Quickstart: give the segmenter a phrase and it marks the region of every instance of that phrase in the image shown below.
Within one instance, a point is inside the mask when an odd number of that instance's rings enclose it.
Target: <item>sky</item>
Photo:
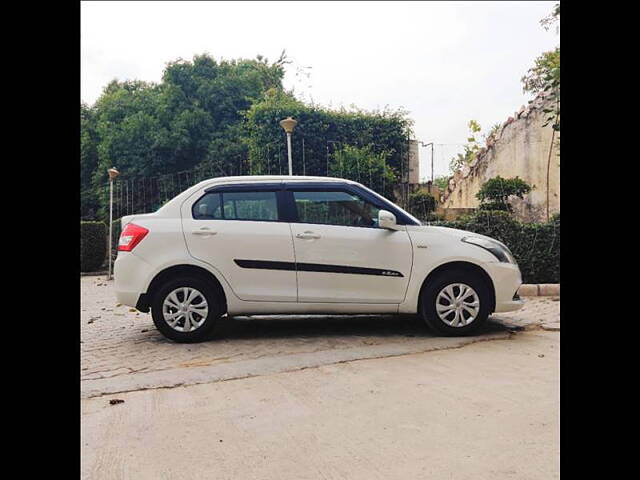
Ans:
[[[355,2],[266,2],[171,2],[165,1],[81,2],[81,100],[92,105],[110,80],[139,80],[159,82],[166,63],[182,58],[189,60],[196,54],[208,53],[217,59],[252,58],[259,54],[275,61],[284,49],[290,61],[284,80],[285,88],[294,90],[298,98],[331,107],[355,105],[363,109],[404,108],[414,122],[415,138],[425,143],[435,142],[434,167],[436,176],[447,173],[449,159],[462,149],[468,135],[467,122],[476,119],[486,133],[493,124],[503,122],[532,97],[523,93],[520,80],[539,54],[560,44],[554,28],[546,32],[538,22],[552,11],[554,1],[442,2],[359,1]],[[427,181],[431,174],[430,148],[420,147],[420,178]]]

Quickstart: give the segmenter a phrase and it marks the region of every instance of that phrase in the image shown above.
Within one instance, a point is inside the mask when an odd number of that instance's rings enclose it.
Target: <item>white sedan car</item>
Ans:
[[[205,340],[222,315],[279,314],[419,314],[432,329],[446,336],[474,334],[491,313],[520,309],[523,303],[517,295],[522,275],[508,247],[496,240],[470,232],[425,225],[399,207],[361,184],[339,178],[288,176],[215,177],[188,188],[154,213],[122,217],[122,230],[114,270],[117,301],[151,314],[157,329],[167,337],[180,343]]]

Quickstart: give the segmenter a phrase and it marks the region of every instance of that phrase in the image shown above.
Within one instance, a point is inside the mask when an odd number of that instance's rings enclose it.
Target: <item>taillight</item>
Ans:
[[[117,251],[130,251],[148,234],[149,230],[143,227],[136,225],[132,223],[128,223],[125,227],[120,236]]]

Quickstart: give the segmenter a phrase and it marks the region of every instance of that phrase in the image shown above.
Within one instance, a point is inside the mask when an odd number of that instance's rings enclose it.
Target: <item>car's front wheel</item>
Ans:
[[[154,296],[151,308],[152,318],[157,329],[166,337],[179,343],[190,343],[202,341],[208,338],[217,321],[223,313],[223,303],[214,288],[202,279],[194,277],[184,277],[169,281],[159,288]]]
[[[465,336],[474,334],[485,324],[490,312],[491,291],[485,280],[475,273],[459,270],[451,270],[443,272],[425,286],[421,294],[420,313],[427,325],[437,332],[447,336]]]

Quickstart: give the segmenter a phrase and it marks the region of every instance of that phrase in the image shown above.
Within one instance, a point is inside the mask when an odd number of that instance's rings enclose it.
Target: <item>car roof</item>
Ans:
[[[259,183],[266,182],[283,181],[292,182],[299,181],[330,182],[357,183],[350,180],[335,177],[313,176],[266,175],[253,175],[249,176],[233,176],[212,178],[199,183],[207,183],[212,185],[220,183]]]
[[[215,177],[204,180],[180,193],[159,209],[156,213],[162,216],[170,216],[179,214],[180,206],[184,200],[190,197],[193,193],[206,187],[211,187],[219,185],[226,185],[238,183],[244,184],[251,183],[258,184],[268,182],[294,182],[298,181],[303,182],[343,183],[354,184],[358,183],[350,180],[332,177],[312,176],[267,175],[252,175],[250,176],[237,176]]]

